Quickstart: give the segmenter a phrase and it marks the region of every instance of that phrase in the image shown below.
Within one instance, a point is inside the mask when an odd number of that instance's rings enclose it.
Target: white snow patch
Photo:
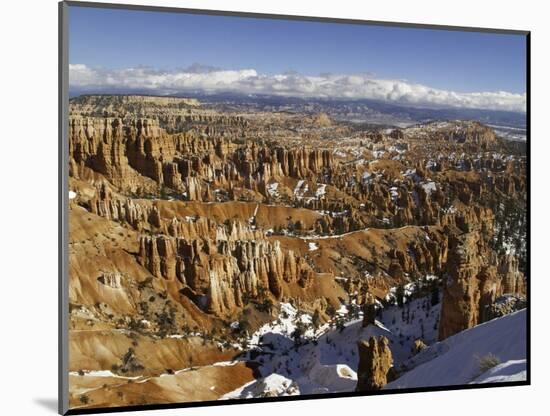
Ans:
[[[293,192],[295,197],[298,199],[303,199],[304,195],[308,192],[308,184],[303,180],[299,180]]]
[[[247,384],[235,390],[224,395],[221,399],[249,398],[260,397],[269,397],[284,396],[299,395],[300,391],[295,382],[279,374],[274,373],[264,378]]]
[[[275,182],[267,185],[267,191],[270,196],[275,198],[279,196],[278,187],[279,185],[280,184]]]
[[[317,199],[321,199],[325,197],[326,193],[326,184],[319,184],[319,185],[316,191],[316,195]]]
[[[308,245],[309,252],[310,251],[315,251],[319,249],[319,245],[318,244],[313,242],[309,242]]]
[[[429,195],[433,192],[436,191],[436,186],[435,182],[431,181],[429,182],[427,182],[421,185],[425,192]]]
[[[212,366],[221,367],[233,366],[239,363],[241,361],[220,361],[222,362],[217,362],[213,364],[212,365]]]

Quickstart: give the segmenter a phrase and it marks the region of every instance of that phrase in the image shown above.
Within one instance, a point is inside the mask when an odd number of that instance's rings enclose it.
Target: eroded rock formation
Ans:
[[[281,249],[279,241],[272,243],[262,239],[254,240],[254,233],[242,231],[237,225],[233,225],[229,234],[222,228],[217,230],[216,237],[211,239],[203,234],[187,233],[187,237],[155,236],[141,236],[138,261],[156,277],[180,281],[181,291],[207,312],[222,315],[229,315],[245,304],[244,298],[256,298],[261,291],[269,291],[274,298],[280,299],[286,283],[295,283],[304,289],[309,286],[315,274],[305,259],[290,251]]]
[[[499,261],[488,246],[487,237],[484,237],[481,231],[477,230],[451,237],[448,259],[446,267],[447,275],[443,293],[443,299],[439,330],[439,340],[444,339],[456,333],[474,326],[484,321],[487,317],[485,312],[495,301],[498,297],[505,293],[524,294],[524,276],[518,270],[513,256],[504,256]]]
[[[310,109],[306,112],[262,111],[256,106],[208,103],[174,97],[84,96],[71,100],[69,127],[71,327],[78,329],[121,330],[178,345],[188,337],[202,336],[192,348],[211,354],[207,346],[247,345],[249,334],[275,317],[285,304],[294,305],[300,313],[314,314],[315,327],[330,321],[341,328],[344,319],[359,319],[362,307],[365,332],[381,317],[379,309],[398,304],[396,290],[406,288],[407,296],[427,298],[424,313],[438,313],[441,298],[440,339],[525,305],[526,248],[521,239],[525,236],[526,159],[521,146],[505,144],[490,128],[473,121],[430,122],[401,129],[368,129]],[[359,343],[359,391],[381,389],[393,376],[393,358],[386,337],[374,337]],[[406,354],[415,354],[433,339],[432,329],[424,328],[407,345]],[[350,309],[347,318],[336,312],[344,304]],[[120,359],[133,340],[129,339],[116,356]],[[300,346],[299,330],[293,342]]]
[[[392,376],[393,360],[388,339],[383,336],[378,337],[372,337],[368,340],[358,341],[358,347],[359,363],[357,375],[358,379],[356,391],[366,391],[379,390],[390,381],[392,381]]]

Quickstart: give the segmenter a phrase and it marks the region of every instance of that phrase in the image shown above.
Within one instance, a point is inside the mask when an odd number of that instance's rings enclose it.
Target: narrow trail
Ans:
[[[395,228],[378,228],[368,227],[363,229],[351,231],[346,233],[336,235],[322,236],[299,236],[287,235],[286,237],[298,238],[306,241],[309,240],[333,239],[336,239],[359,233],[361,233],[373,230],[377,230],[398,231],[403,230],[408,228],[425,227],[420,225],[406,225],[401,227]]]

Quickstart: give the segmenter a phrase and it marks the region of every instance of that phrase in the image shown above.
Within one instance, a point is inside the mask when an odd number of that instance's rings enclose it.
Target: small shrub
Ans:
[[[500,364],[501,360],[496,356],[491,353],[488,354],[478,359],[479,363],[479,370],[480,374],[482,374]]]

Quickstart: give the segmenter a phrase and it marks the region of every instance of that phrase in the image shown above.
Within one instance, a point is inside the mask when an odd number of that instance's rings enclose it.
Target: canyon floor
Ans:
[[[405,126],[371,125],[344,120],[334,104],[314,111],[254,103],[131,95],[84,95],[70,99],[69,138],[69,374],[71,408],[91,408],[294,395],[526,380],[527,234],[527,166],[525,142],[508,140],[475,120],[443,120]]]

